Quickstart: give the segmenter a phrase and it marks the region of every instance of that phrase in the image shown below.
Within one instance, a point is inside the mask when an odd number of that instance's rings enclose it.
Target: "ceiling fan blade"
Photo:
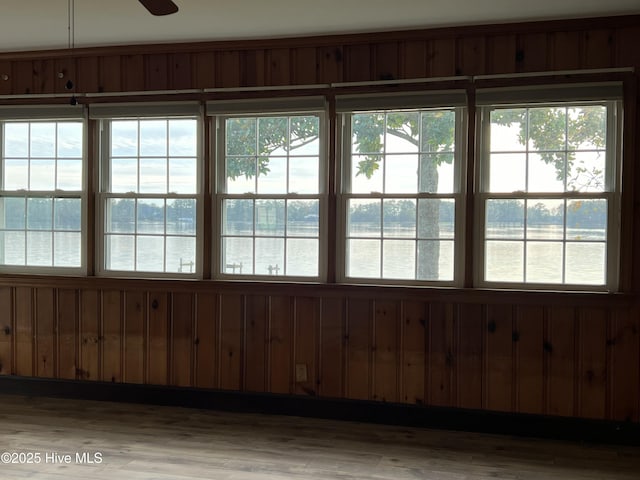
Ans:
[[[160,16],[172,14],[178,12],[178,6],[171,0],[139,0],[142,5],[152,14],[156,16]]]

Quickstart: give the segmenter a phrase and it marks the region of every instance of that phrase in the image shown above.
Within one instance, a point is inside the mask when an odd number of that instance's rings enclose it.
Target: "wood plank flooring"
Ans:
[[[399,480],[418,479],[441,480],[479,480],[498,479],[521,480],[607,480],[640,478],[640,448],[572,443],[480,434],[289,417],[104,402],[0,395],[0,454],[13,451],[13,461],[32,460],[30,464],[0,463],[0,479],[61,479],[178,480],[201,479],[240,480],[308,479],[329,480]],[[71,455],[71,463],[63,463],[64,455]]]

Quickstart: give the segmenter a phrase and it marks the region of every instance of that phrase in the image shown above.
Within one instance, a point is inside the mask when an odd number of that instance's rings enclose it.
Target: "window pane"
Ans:
[[[284,200],[256,200],[255,205],[255,234],[263,236],[284,236],[285,224],[284,226],[285,204]]]
[[[4,157],[10,157],[27,158],[29,155],[29,123],[25,122],[21,123],[4,123],[4,149],[3,147]]]
[[[167,120],[140,120],[140,156],[161,156],[166,157],[167,153]]]
[[[379,155],[352,155],[351,175],[351,191],[354,193],[360,193],[383,192],[383,157]]]
[[[535,283],[562,283],[563,251],[563,246],[561,242],[527,242],[526,282]]]
[[[256,119],[252,118],[235,118],[226,120],[226,151],[227,155],[256,155]]]
[[[289,192],[301,194],[315,194],[319,192],[319,159],[316,157],[304,157],[298,158],[292,157],[289,161]]]
[[[286,260],[286,274],[294,276],[318,276],[319,252],[319,241],[312,239],[287,239],[286,244],[287,253]]]
[[[52,232],[27,231],[27,265],[34,266],[52,266]]]
[[[227,178],[226,189],[227,193],[256,193],[256,172],[257,165],[254,157],[232,157],[227,159],[226,166],[226,172]]]
[[[421,280],[436,281],[452,281],[454,278],[454,241],[448,241],[420,240],[418,243],[418,254],[417,279]]]
[[[505,241],[487,241],[485,244],[485,277],[487,281],[508,282],[523,282],[524,278],[524,249],[523,242]]]
[[[28,189],[28,170],[29,162],[25,159],[4,159],[3,185],[5,190],[15,190]]]
[[[197,154],[197,135],[198,131],[197,124],[197,120],[193,119],[173,119],[169,121],[169,156],[195,157]]]
[[[2,245],[2,259],[1,263],[4,265],[25,265],[26,260],[25,255],[25,231],[0,231],[0,245]]]
[[[547,152],[542,154],[531,154],[528,158],[528,184],[527,191],[532,192],[561,192],[565,190],[565,182],[566,154],[563,152]]]
[[[136,233],[157,233],[162,234],[165,230],[165,224],[164,199],[140,199],[137,203],[137,218]]]
[[[79,267],[81,264],[81,236],[80,232],[54,232],[54,266],[67,267]]]
[[[418,188],[420,192],[431,193],[452,193],[455,191],[454,172],[454,154],[446,153],[440,153],[438,154],[424,154],[420,156],[420,162],[418,172]]]
[[[590,242],[578,243],[570,242],[566,244],[566,283],[573,284],[598,285],[604,285],[606,280],[606,265],[605,244],[600,242],[594,243]]]
[[[112,158],[110,168],[110,191],[115,193],[138,192],[138,162],[136,158],[124,158],[118,159]]]
[[[381,233],[381,200],[355,199],[349,201],[348,216],[348,236],[353,237],[380,237]]]
[[[420,117],[418,112],[392,112],[387,114],[385,134],[385,149],[386,153],[418,153],[420,142],[419,134],[420,130],[419,125]]]
[[[590,192],[601,192],[605,191],[605,152],[577,152],[571,153],[568,161],[567,184],[567,190],[571,191]]]
[[[166,228],[168,234],[196,235],[196,203],[195,199],[172,199],[167,201],[166,213],[167,217],[167,223]]]
[[[54,158],[56,155],[56,123],[34,122],[31,125],[30,157],[37,157]]]
[[[486,205],[486,215],[485,238],[513,238],[518,239],[524,237],[524,201],[511,199],[496,199],[494,200],[487,200]]]
[[[197,158],[171,158],[169,161],[169,192],[181,194],[193,194],[197,192]]]
[[[528,239],[564,239],[564,200],[533,199],[527,201],[527,219],[526,234]]]
[[[412,199],[385,199],[383,202],[383,237],[403,237],[416,238],[416,201]]]
[[[279,155],[286,154],[289,141],[288,130],[288,119],[281,117],[264,117],[258,119],[258,155],[270,156],[272,153]]]
[[[131,235],[105,235],[105,264],[107,269],[111,270],[130,271],[134,270],[134,259],[135,237]]]
[[[489,175],[490,173],[489,184],[489,191],[494,192],[508,192],[525,191],[526,187],[525,181],[526,179],[526,160],[527,158],[525,154],[492,154],[490,158]]]
[[[136,242],[136,271],[159,272],[164,272],[164,260],[165,256],[164,245],[164,237],[160,236],[138,236]]]
[[[418,169],[418,155],[387,155],[385,161],[385,187],[384,189],[385,193],[417,193],[418,189],[418,179],[417,175]]]
[[[430,110],[421,113],[421,151],[427,153],[442,152],[454,152],[455,140],[455,123],[456,115],[454,110]]]
[[[68,230],[81,231],[81,200],[78,198],[56,198],[54,202],[54,230]]]
[[[27,228],[31,230],[51,230],[52,226],[52,198],[27,198]]]
[[[260,275],[284,275],[284,239],[278,238],[255,238],[255,274]]]
[[[317,237],[319,234],[319,200],[294,200],[287,203],[287,236]]]
[[[140,193],[167,193],[167,162],[166,158],[140,158]]]
[[[352,117],[352,152],[355,153],[365,154],[369,153],[374,154],[378,154],[383,152],[383,142],[385,130],[385,113],[368,113],[366,114],[354,114]]]
[[[26,200],[23,198],[18,198],[6,197],[4,198],[0,198],[0,206],[3,221],[2,228],[11,229],[25,229],[25,204]]]
[[[254,235],[254,223],[253,200],[233,200],[226,200],[223,205],[223,234],[228,235]]]
[[[423,239],[454,238],[455,230],[455,201],[447,199],[418,199],[418,237]]]
[[[73,159],[71,158],[81,159],[83,155],[83,124],[80,122],[58,122],[57,153],[58,157]]]
[[[56,188],[60,190],[77,191],[82,190],[82,160],[58,160],[57,163]]]
[[[526,151],[526,109],[497,109],[491,111],[491,141],[490,148],[492,152],[502,152],[506,151],[513,152]]]
[[[551,107],[545,107],[541,108],[530,108],[528,111],[528,129],[529,149],[537,151],[560,151],[565,150],[566,146],[565,129],[566,131],[566,112],[565,108]]]
[[[260,157],[258,160],[259,174],[257,179],[258,187],[258,193],[262,194],[287,193],[287,159],[280,157]]]
[[[347,242],[347,276],[359,278],[380,278],[381,274],[380,256],[381,240],[371,240],[349,239]]]
[[[582,106],[569,108],[567,112],[568,118],[568,148],[575,150],[588,150],[603,149],[606,144],[606,139],[607,131],[606,127],[607,117],[607,107],[600,105]]]
[[[318,156],[320,152],[319,145],[320,145],[319,134],[319,117],[315,116],[295,116],[290,118],[290,142],[293,155],[307,155]]]
[[[137,157],[139,153],[138,148],[138,122],[135,120],[115,120],[111,122],[111,153],[112,157]]]
[[[45,160],[31,160],[30,165],[30,176],[29,189],[38,191],[53,190],[55,189],[55,161],[51,159]]]
[[[190,237],[168,236],[166,240],[166,271],[178,273],[196,273],[196,241],[195,237]]]
[[[416,244],[415,240],[383,240],[383,270],[382,274],[384,278],[395,279],[415,279],[415,264]]]
[[[253,238],[231,237],[225,237],[223,240],[223,255],[222,264],[223,272],[229,274],[253,274]]]
[[[111,233],[131,233],[135,232],[135,201],[132,199],[109,199],[107,202],[106,231]]]
[[[607,213],[608,209],[606,199],[595,199],[593,200],[576,200],[567,202],[567,239],[580,241],[589,240],[606,240]]]

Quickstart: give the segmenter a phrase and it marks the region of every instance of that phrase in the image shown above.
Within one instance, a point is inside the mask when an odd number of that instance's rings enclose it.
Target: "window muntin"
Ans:
[[[60,271],[80,271],[84,266],[83,225],[84,206],[84,122],[80,120],[43,119],[39,120],[5,120],[0,123],[0,132],[2,147],[0,206],[0,269],[8,271],[46,271],[51,268]]]
[[[345,114],[343,199],[345,207],[345,277],[349,279],[375,279],[388,281],[453,282],[456,276],[456,210],[460,205],[460,166],[455,145],[459,143],[461,109],[449,108],[428,109],[363,111]]]
[[[106,134],[105,149],[107,155],[103,175],[103,269],[107,271],[169,274],[196,275],[199,271],[197,256],[198,233],[199,157],[199,123],[197,117],[114,118],[103,122]]]
[[[582,103],[488,107],[483,110],[486,147],[483,159],[481,206],[485,223],[480,227],[483,235],[482,281],[512,284],[599,287],[610,287],[614,277],[616,246],[615,209],[618,192],[616,173],[616,102],[580,102]]]
[[[322,115],[318,113],[293,113],[285,114],[221,117],[222,170],[220,192],[220,274],[235,276],[260,276],[311,279],[321,276],[321,248],[320,225],[323,186]]]

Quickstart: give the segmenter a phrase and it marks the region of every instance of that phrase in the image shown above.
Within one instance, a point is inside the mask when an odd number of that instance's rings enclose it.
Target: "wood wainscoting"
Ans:
[[[28,377],[158,385],[307,396],[622,421],[638,422],[640,398],[640,344],[638,308],[624,296],[573,294],[442,291],[371,287],[239,284],[208,282],[158,282],[172,288],[164,290],[154,281],[121,281],[92,279],[96,288],[73,287],[73,280],[61,280],[62,285],[0,286],[0,374]]]

